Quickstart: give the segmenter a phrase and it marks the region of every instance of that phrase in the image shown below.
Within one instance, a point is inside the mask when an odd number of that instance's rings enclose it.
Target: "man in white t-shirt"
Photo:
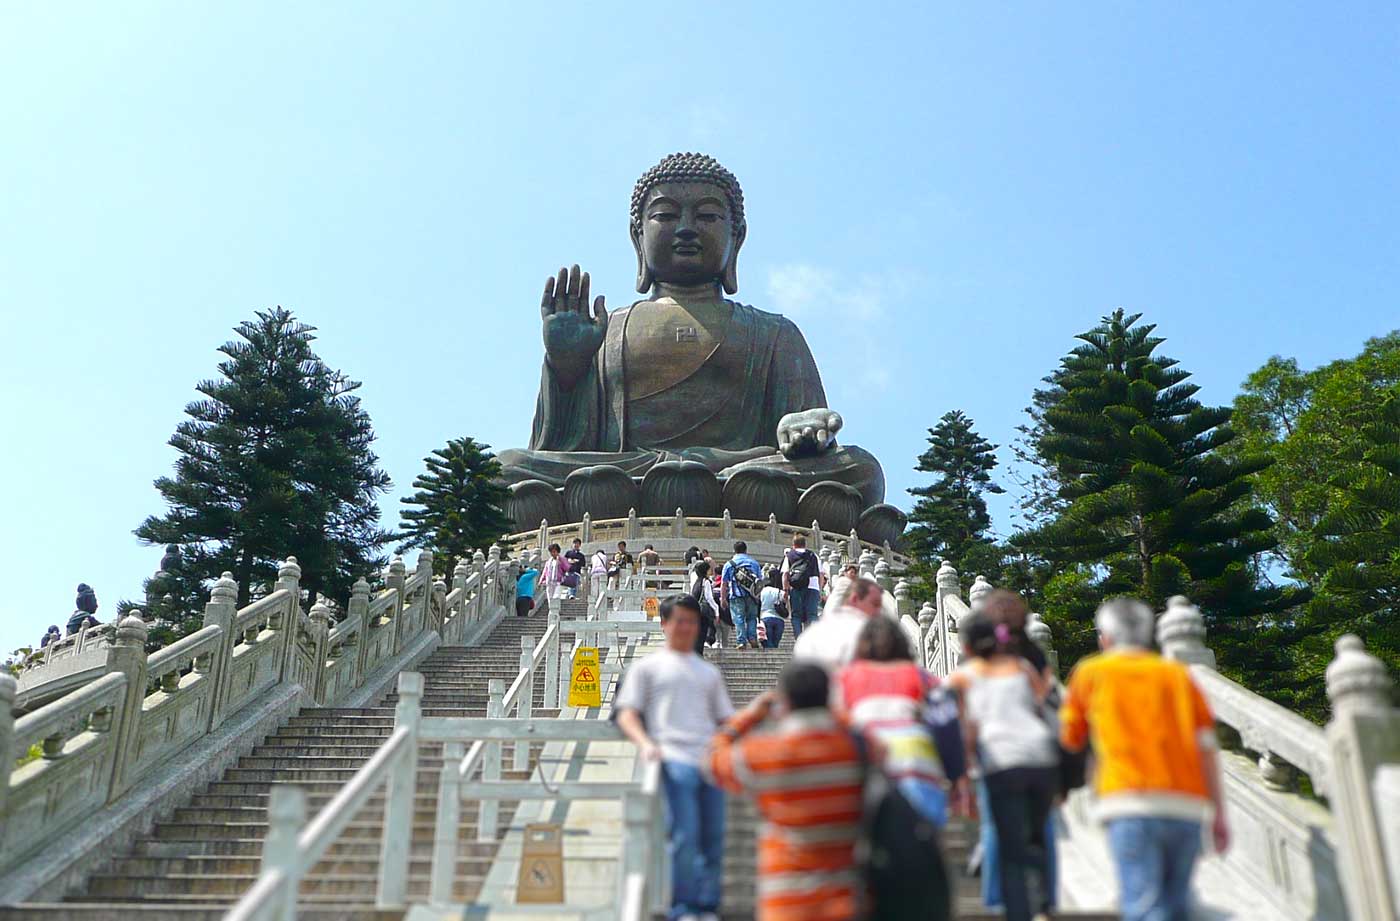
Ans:
[[[844,603],[826,612],[797,639],[792,660],[817,662],[834,672],[852,661],[860,631],[870,617],[882,615],[883,589],[873,580],[861,577],[850,583]]]
[[[724,837],[725,794],[700,774],[709,740],[734,711],[719,669],[694,653],[701,622],[700,606],[692,595],[674,595],[663,600],[659,610],[666,646],[628,667],[614,702],[618,726],[648,760],[661,760],[667,820],[668,850],[672,863],[672,894],[671,921],[718,921]]]

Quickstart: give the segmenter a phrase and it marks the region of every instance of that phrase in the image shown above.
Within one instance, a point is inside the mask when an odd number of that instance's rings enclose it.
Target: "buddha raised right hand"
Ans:
[[[541,308],[546,359],[557,375],[559,384],[566,390],[570,389],[585,375],[605,337],[607,325],[607,312],[601,294],[593,302],[591,316],[589,310],[590,277],[575,264],[569,269],[561,268],[556,276],[547,279],[542,297]]]

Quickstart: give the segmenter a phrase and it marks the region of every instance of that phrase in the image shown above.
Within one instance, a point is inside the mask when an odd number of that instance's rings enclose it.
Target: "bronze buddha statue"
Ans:
[[[834,481],[856,489],[865,508],[884,501],[884,478],[878,461],[866,450],[837,443],[842,417],[828,407],[820,374],[802,333],[790,319],[725,298],[737,292],[737,258],[747,234],[743,194],[737,179],[714,159],[693,152],[669,155],[638,179],[631,200],[630,231],[637,258],[637,288],[646,298],[609,314],[601,295],[590,303],[590,277],[575,265],[546,280],[541,305],[545,359],[529,449],[504,450],[499,457],[507,483],[538,480],[557,488],[577,469],[607,465],[639,478],[662,462],[686,461],[701,464],[724,481],[756,466],[782,472],[801,490],[821,481]]]

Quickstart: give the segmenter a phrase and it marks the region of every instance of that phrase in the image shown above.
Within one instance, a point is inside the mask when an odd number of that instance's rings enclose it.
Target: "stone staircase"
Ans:
[[[83,889],[56,903],[33,903],[0,909],[0,921],[72,919],[218,919],[253,882],[258,873],[270,786],[294,783],[307,791],[309,815],[325,805],[392,732],[397,694],[391,691],[377,706],[354,709],[309,709],[303,711],[190,801],[91,876]],[[425,677],[424,715],[485,717],[489,680],[513,680],[518,671],[521,636],[539,637],[545,629],[543,614],[526,618],[505,617],[481,647],[441,647],[417,668]],[[299,918],[397,920],[403,912],[374,910],[383,802],[381,790],[358,815],[301,887]],[[425,743],[420,750],[408,892],[411,901],[426,900],[442,745]],[[496,842],[477,842],[478,803],[463,803],[455,895],[460,902],[472,902],[498,848]],[[508,826],[517,804],[501,803],[498,834]],[[544,709],[541,688],[533,704],[536,717],[553,717],[558,712]],[[503,779],[526,779],[530,775],[504,770]]]

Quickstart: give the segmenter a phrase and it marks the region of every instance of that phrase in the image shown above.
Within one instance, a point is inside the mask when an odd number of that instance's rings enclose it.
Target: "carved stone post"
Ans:
[[[532,718],[534,689],[533,650],[533,638],[524,634],[520,639],[519,669],[526,677],[517,702],[516,719],[527,720]],[[525,739],[517,739],[514,744],[512,768],[517,771],[527,771],[529,766],[529,741]]]
[[[682,508],[677,507],[672,520],[671,535],[674,538],[684,538],[685,530],[686,519]],[[621,576],[619,576],[619,581],[621,580]]]
[[[425,628],[435,631],[441,638],[444,634],[445,622],[447,616],[446,599],[448,592],[447,584],[442,577],[438,576],[433,579],[427,610],[428,614],[425,624]]]
[[[986,597],[994,588],[983,575],[977,575],[968,593],[969,605],[969,610],[979,610]]]
[[[328,657],[328,637],[331,621],[331,610],[319,594],[309,613],[309,619],[311,623],[311,633],[314,645],[313,658],[313,672],[311,676],[311,685],[305,689],[318,704],[326,704],[326,664]]]
[[[280,615],[274,614],[271,626],[277,627],[280,631],[277,637],[279,666],[278,670],[279,682],[287,680],[294,652],[301,611],[300,598],[300,585],[301,569],[295,557],[288,557],[279,567],[278,572],[277,591],[286,590],[289,596],[286,606]]]
[[[418,592],[419,602],[421,606],[421,616],[416,620],[417,626],[415,634],[429,628],[430,624],[430,598],[433,581],[434,556],[431,551],[423,550],[418,554],[416,569],[416,574],[419,578],[420,587]],[[409,636],[405,640],[413,639]]]
[[[493,798],[483,798],[479,806],[478,841],[491,841],[497,838],[500,801]],[[503,745],[502,741],[488,741],[484,747],[481,780],[488,782],[499,781],[501,777]],[[504,715],[503,701],[505,690],[504,680],[492,678],[488,683],[487,717],[491,719],[501,719]]]
[[[486,576],[486,556],[482,550],[478,549],[473,553],[473,568],[479,577],[476,588],[472,598],[472,622],[480,622],[485,601]]]
[[[854,561],[858,561],[861,555],[861,547],[858,535],[856,530],[852,528],[849,533],[846,543],[847,547],[846,554],[847,558]]]
[[[918,611],[916,618],[924,630],[926,634],[935,621],[937,616],[937,610],[933,601],[925,601]]]
[[[398,681],[399,698],[395,714],[395,728],[406,727],[409,731],[409,737],[402,759],[390,773],[386,786],[377,907],[386,908],[405,906],[409,869],[418,758],[418,733],[424,684],[423,676],[416,672],[401,672]]]
[[[775,544],[779,542],[779,530],[778,523],[775,513],[770,513],[768,520],[768,529],[767,533],[768,541]]]
[[[540,523],[538,535],[538,549],[542,557],[546,554],[549,542],[549,523],[547,519],[542,519]]]
[[[906,579],[901,578],[894,585],[892,590],[895,600],[897,610],[901,618],[907,615],[913,617],[915,613],[915,605],[910,593],[910,586]]]
[[[210,600],[205,607],[203,626],[218,625],[222,631],[219,644],[213,656],[211,693],[208,728],[211,731],[222,723],[227,696],[232,651],[237,642],[234,627],[236,616],[237,585],[230,572],[224,572],[212,587]]]
[[[543,706],[547,709],[558,709],[560,704],[560,688],[559,679],[560,673],[561,645],[558,612],[551,610],[547,616],[547,628],[554,631],[552,640],[546,647]]]
[[[1392,847],[1398,838],[1393,831],[1396,816],[1385,812],[1377,790],[1383,768],[1392,772],[1400,762],[1400,711],[1390,705],[1392,684],[1384,664],[1366,652],[1360,638],[1347,633],[1336,641],[1336,657],[1326,670],[1327,693],[1334,713],[1325,731],[1332,754],[1331,805],[1336,824],[1340,868],[1349,917],[1357,921],[1391,921],[1400,915],[1400,858],[1387,861],[1385,840],[1389,823]]]
[[[581,528],[581,539],[585,545],[592,541],[592,530],[591,513],[585,512],[582,519]]]
[[[1217,666],[1214,654],[1204,643],[1206,630],[1200,610],[1184,596],[1177,595],[1169,599],[1166,610],[1159,617],[1156,628],[1157,641],[1165,657],[1188,663],[1204,665],[1213,669]]]
[[[729,509],[725,508],[722,515],[721,530],[722,538],[728,540],[733,539],[734,533],[733,520]]]
[[[346,622],[357,626],[355,637],[355,645],[351,658],[354,663],[349,683],[345,687],[358,687],[365,672],[366,662],[369,647],[368,636],[370,628],[370,585],[362,576],[354,582],[347,610]]]
[[[873,568],[872,573],[875,580],[881,587],[887,591],[892,591],[894,587],[894,580],[888,562],[883,559],[878,559]]]
[[[487,557],[488,562],[500,563],[502,556],[502,546],[498,543],[493,543],[488,550]]]
[[[387,613],[391,621],[389,628],[392,632],[393,641],[390,651],[391,656],[400,650],[399,640],[402,617],[405,605],[406,565],[401,557],[395,556],[391,561],[385,582],[387,588],[395,591],[390,609]]]
[[[134,611],[118,623],[112,645],[108,649],[105,673],[120,672],[126,676],[127,683],[123,693],[125,698],[119,726],[114,726],[113,747],[114,761],[107,803],[112,802],[129,787],[128,773],[136,754],[136,743],[147,683],[147,658],[144,647],[148,632],[140,611]]]
[[[876,556],[874,552],[868,548],[861,551],[858,558],[858,569],[861,576],[867,578],[873,578],[876,561]]]
[[[1040,614],[1032,612],[1029,616],[1027,626],[1027,635],[1045,654],[1053,674],[1058,675],[1058,655],[1053,646],[1053,638],[1051,629],[1043,621]]]
[[[291,918],[295,916],[297,893],[300,874],[294,872],[300,860],[297,840],[306,821],[307,810],[306,795],[302,788],[288,784],[274,784],[270,787],[267,816],[268,829],[263,844],[261,863],[262,873],[276,868],[284,873],[284,883],[278,899],[278,918]]]
[[[14,721],[13,711],[17,690],[17,680],[7,672],[0,672],[0,816],[4,816],[10,777],[19,754],[13,751]],[[0,845],[4,838],[0,835]]]
[[[625,539],[631,541],[637,540],[641,538],[641,530],[636,510],[634,507],[629,509],[627,519],[626,534]]]

